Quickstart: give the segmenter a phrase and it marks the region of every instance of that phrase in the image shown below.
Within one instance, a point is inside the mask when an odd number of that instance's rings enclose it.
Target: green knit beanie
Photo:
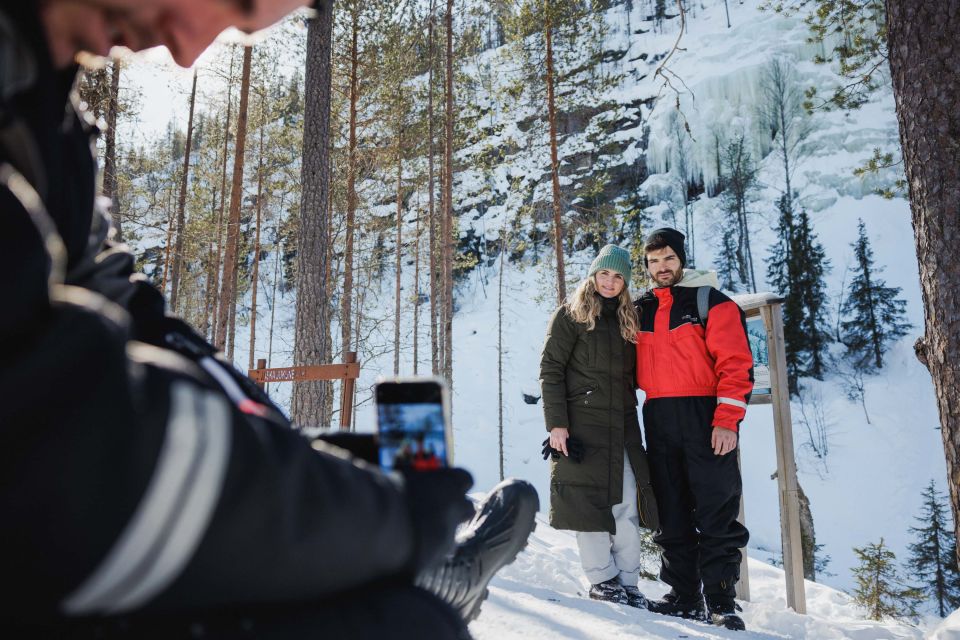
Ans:
[[[628,285],[630,281],[631,271],[630,255],[628,251],[613,244],[608,244],[601,249],[591,265],[588,276],[592,276],[599,271],[605,269],[619,273]]]

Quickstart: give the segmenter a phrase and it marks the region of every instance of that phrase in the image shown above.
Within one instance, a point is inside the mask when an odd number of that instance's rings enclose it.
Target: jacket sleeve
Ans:
[[[745,317],[743,312],[735,302],[718,290],[711,290],[710,305],[706,329],[706,346],[714,361],[714,368],[718,379],[717,392],[717,404],[713,421],[714,426],[737,431],[744,417],[753,387],[753,359],[746,333]]]
[[[56,235],[45,238],[8,191],[0,190],[0,297],[12,306],[0,321],[0,388],[5,390],[0,409],[0,514],[0,574],[17,589],[6,589],[2,611],[27,615],[91,615],[312,599],[380,580],[406,578],[413,570],[417,534],[403,487],[393,479],[334,450],[316,451],[295,431],[241,411],[201,368],[172,351],[129,341],[124,310],[88,290],[56,284],[50,276],[48,249]]]
[[[568,316],[565,307],[561,306],[551,315],[541,356],[540,371],[540,380],[543,402],[546,429],[549,431],[556,427],[570,427],[567,410],[566,368],[576,343],[577,335],[574,323]]]

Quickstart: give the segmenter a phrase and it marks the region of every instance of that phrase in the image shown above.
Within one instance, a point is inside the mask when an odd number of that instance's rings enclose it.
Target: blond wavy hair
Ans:
[[[588,276],[579,283],[575,291],[568,299],[565,304],[568,313],[575,322],[587,325],[587,330],[591,331],[595,328],[596,318],[601,314],[602,304],[598,295],[594,276]],[[639,329],[639,320],[626,282],[618,297],[619,303],[617,313],[621,336],[630,343],[636,343],[636,335]]]

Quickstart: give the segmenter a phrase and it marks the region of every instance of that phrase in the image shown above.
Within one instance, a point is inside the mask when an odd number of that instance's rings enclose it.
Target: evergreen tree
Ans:
[[[889,343],[906,335],[910,327],[904,317],[906,301],[897,298],[901,288],[886,286],[885,282],[876,277],[880,270],[874,267],[873,255],[865,230],[864,222],[860,220],[857,241],[851,245],[854,249],[857,262],[855,276],[851,282],[848,295],[842,306],[841,312],[848,318],[841,323],[844,344],[847,349],[847,356],[855,366],[865,368],[883,368],[883,353]]]
[[[878,543],[868,543],[865,547],[853,549],[860,561],[860,565],[853,570],[856,586],[853,596],[856,603],[866,609],[868,618],[875,620],[909,618],[917,615],[916,607],[920,595],[919,591],[905,585],[896,568],[894,552],[888,549],[882,537]]]
[[[950,593],[954,594],[951,606],[956,608],[960,608],[960,565],[956,538],[948,534],[948,538],[950,542],[950,547],[947,554],[948,562],[947,582],[948,588]]]
[[[804,211],[794,218],[790,199],[785,195],[778,201],[779,217],[777,227],[777,242],[773,245],[767,258],[767,279],[770,285],[784,297],[784,335],[789,389],[792,395],[799,392],[799,378],[805,376],[821,379],[826,367],[826,349],[830,339],[828,327],[824,277],[830,267],[823,248],[813,231],[808,214]]]
[[[800,359],[797,375],[821,379],[826,369],[826,349],[831,340],[828,324],[828,315],[825,276],[829,271],[830,265],[825,255],[825,251],[813,231],[811,222],[806,211],[801,209],[795,229],[792,255],[797,263],[797,278],[791,294],[799,297],[804,309],[804,316],[801,325],[804,341],[798,348]]]
[[[920,584],[919,590],[937,603],[938,613],[943,618],[949,610],[960,607],[960,574],[957,570],[956,554],[950,544],[952,536],[947,523],[947,510],[943,503],[943,498],[937,491],[932,479],[923,493],[922,513],[916,519],[921,526],[909,528],[918,540],[909,546],[910,554],[907,566],[913,572],[913,576]]]
[[[728,220],[721,233],[721,245],[717,260],[717,272],[721,290],[736,291],[738,288],[738,263],[736,251],[735,230],[735,225]]]

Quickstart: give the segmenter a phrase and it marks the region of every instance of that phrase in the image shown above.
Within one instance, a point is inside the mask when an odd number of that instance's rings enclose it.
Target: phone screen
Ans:
[[[433,380],[418,382],[382,382],[378,384],[376,392],[379,440],[380,446],[379,455],[380,466],[384,469],[395,469],[430,470],[446,467],[448,458],[443,391],[439,383]]]

